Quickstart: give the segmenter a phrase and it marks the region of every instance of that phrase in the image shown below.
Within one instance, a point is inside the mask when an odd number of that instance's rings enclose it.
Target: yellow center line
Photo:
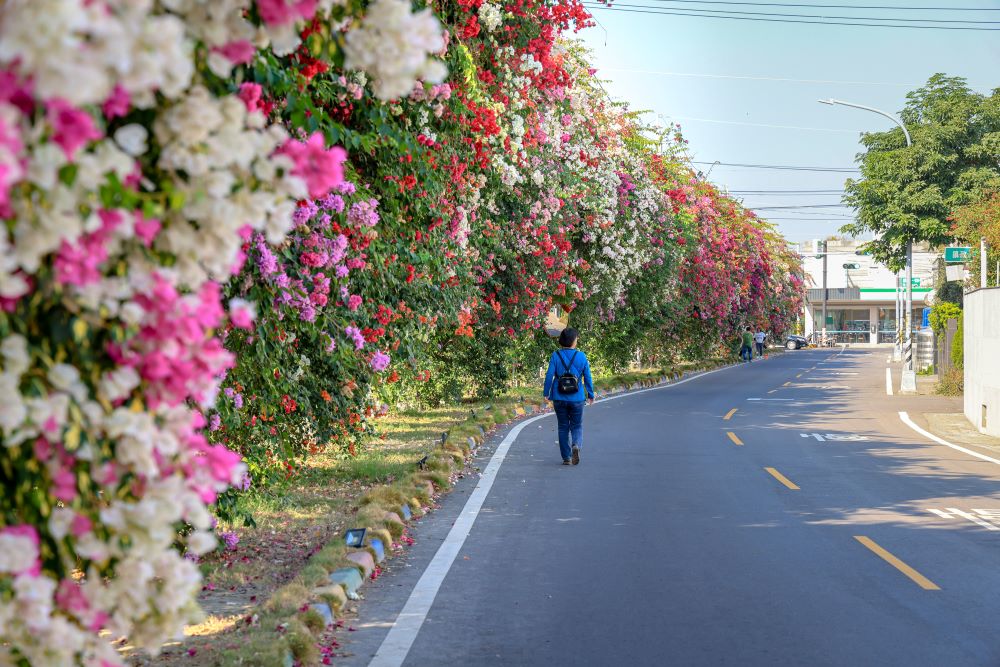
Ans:
[[[733,415],[738,411],[738,408],[733,408],[722,418],[725,420],[730,420]]]
[[[796,375],[796,378],[800,378],[802,375],[802,373],[800,373]]]
[[[727,435],[732,442],[736,445],[742,446],[744,444],[738,436],[734,433],[730,431],[731,432],[727,432]]]
[[[798,490],[801,488],[795,484],[779,472],[773,467],[765,467],[765,470],[781,483],[788,488],[792,490]]]
[[[786,387],[791,385],[791,382],[789,381],[784,383],[783,386],[787,386]]]
[[[905,575],[925,590],[941,590],[938,586],[901,560],[866,536],[859,536],[857,535],[853,537],[866,547]]]

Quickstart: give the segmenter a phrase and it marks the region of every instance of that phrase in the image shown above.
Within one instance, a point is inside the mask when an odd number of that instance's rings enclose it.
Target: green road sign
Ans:
[[[844,265],[843,263],[843,268],[848,270],[853,269],[858,269],[860,268],[860,264],[856,263],[845,263]]]
[[[946,262],[957,263],[965,262],[969,260],[971,255],[971,247],[947,247],[944,252],[944,258]]]
[[[912,278],[911,283],[912,287],[921,287],[921,278]],[[906,288],[906,283],[905,278],[899,278],[899,284],[901,288]]]

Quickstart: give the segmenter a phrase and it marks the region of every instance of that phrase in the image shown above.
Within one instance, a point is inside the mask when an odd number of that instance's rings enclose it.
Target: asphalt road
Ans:
[[[448,569],[410,647],[377,664],[434,665],[889,665],[926,666],[1000,665],[1000,465],[928,441],[902,423],[897,413],[955,409],[945,399],[889,397],[885,391],[885,351],[800,351],[716,372],[678,386],[643,392],[587,407],[581,466],[560,466],[553,415],[526,426],[512,444],[466,540]],[[368,664],[470,496],[476,479],[469,479],[414,529],[417,545],[368,590],[346,649],[354,655],[345,664]]]

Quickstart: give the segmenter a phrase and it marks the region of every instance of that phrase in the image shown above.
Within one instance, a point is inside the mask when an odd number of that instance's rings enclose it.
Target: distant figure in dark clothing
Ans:
[[[742,333],[741,340],[741,344],[740,357],[746,362],[752,362],[753,356],[753,334],[751,328],[747,327],[745,331]]]

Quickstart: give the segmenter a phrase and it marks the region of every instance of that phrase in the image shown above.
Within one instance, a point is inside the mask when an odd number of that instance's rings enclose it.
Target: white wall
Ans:
[[[967,418],[980,432],[1000,437],[1000,288],[988,288],[965,294],[964,302],[964,411]],[[982,425],[982,405],[986,405],[986,427]]]

